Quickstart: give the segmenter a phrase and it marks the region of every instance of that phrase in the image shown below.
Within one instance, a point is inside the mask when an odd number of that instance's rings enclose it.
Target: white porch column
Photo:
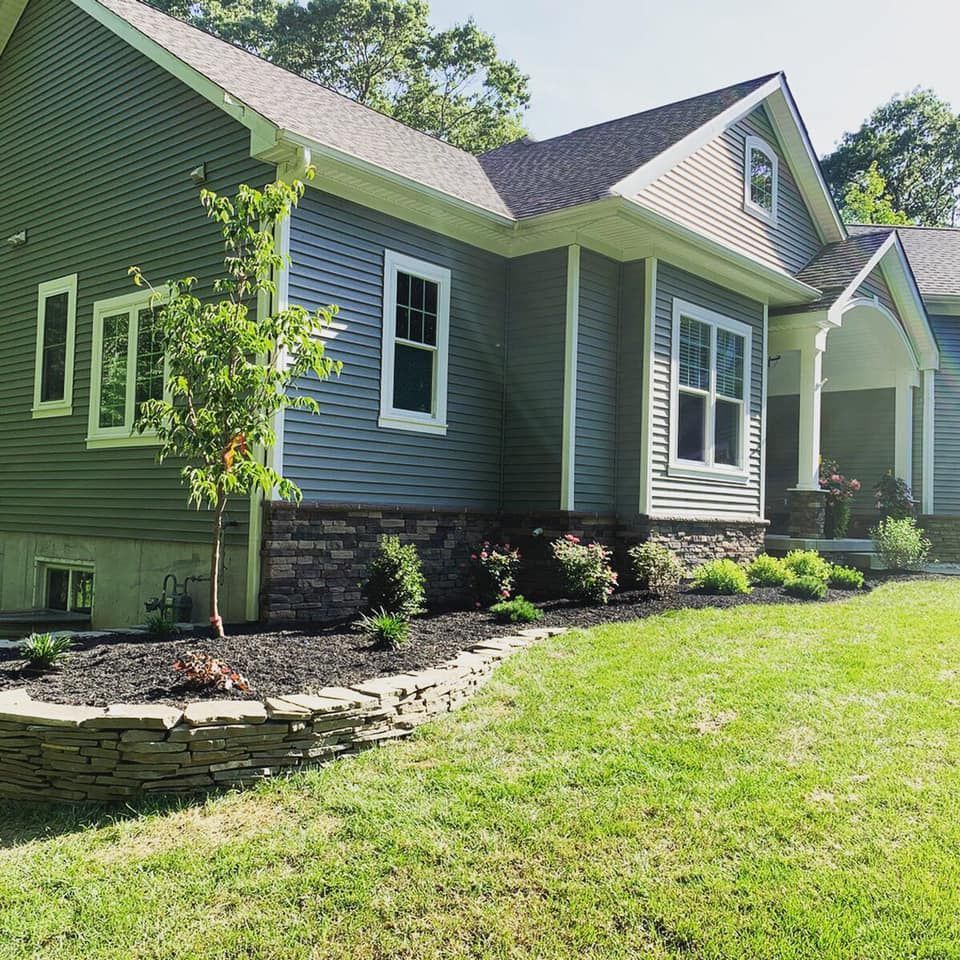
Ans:
[[[913,399],[912,388],[915,382],[915,375],[913,371],[902,371],[897,374],[895,388],[895,434],[894,469],[896,476],[903,479],[912,487],[913,433]]]
[[[821,396],[823,383],[822,370],[823,354],[826,348],[827,330],[815,326],[794,332],[800,355],[798,473],[796,490],[819,490],[820,441],[821,425]]]
[[[934,486],[935,442],[935,369],[923,369],[922,374],[923,403],[922,408],[922,476],[921,509],[924,514],[935,514],[935,490]]]

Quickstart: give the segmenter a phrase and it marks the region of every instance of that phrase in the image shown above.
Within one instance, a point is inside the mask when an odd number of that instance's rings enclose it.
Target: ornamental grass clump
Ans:
[[[694,571],[693,584],[694,588],[704,593],[722,595],[743,595],[750,594],[751,590],[745,570],[731,559],[715,559],[702,564]]]
[[[913,569],[922,566],[928,558],[931,544],[913,518],[898,519],[889,517],[880,521],[870,532],[874,549],[888,569],[895,570]]]
[[[423,612],[425,604],[425,579],[417,550],[414,544],[402,545],[398,536],[382,536],[377,551],[368,568],[368,578],[363,588],[363,592],[373,610],[380,610],[406,620]]]
[[[752,585],[762,587],[782,587],[791,576],[782,560],[762,553],[745,566],[745,570],[749,581]]]
[[[70,637],[65,635],[55,635],[47,632],[32,635],[23,641],[20,646],[20,651],[30,668],[36,670],[48,670],[62,663],[72,648],[73,643]]]
[[[827,584],[832,569],[831,564],[826,560],[815,550],[794,550],[789,552],[784,560],[784,564],[790,579],[806,577],[813,577]]]
[[[862,589],[865,581],[863,573],[855,568],[837,565],[834,565],[831,570],[829,581],[829,587],[839,590],[844,590],[853,591]]]
[[[819,600],[824,598],[827,592],[827,585],[825,581],[815,576],[806,575],[793,578],[787,581],[784,587],[785,592],[789,595],[800,599]]]
[[[513,599],[502,601],[492,606],[489,611],[500,623],[532,623],[542,619],[543,613],[536,605],[519,595]]]
[[[672,551],[662,544],[647,542],[633,547],[628,551],[633,573],[639,588],[655,596],[664,596],[675,591],[684,575],[683,565]]]
[[[578,537],[568,534],[551,543],[552,554],[559,570],[564,588],[570,599],[589,604],[606,604],[618,585],[618,576],[609,563],[613,551],[596,542],[583,544]]]
[[[485,541],[471,555],[471,578],[478,605],[485,606],[509,599],[513,594],[517,572],[521,558],[520,551],[507,544],[502,545]]]
[[[409,638],[409,622],[404,618],[381,609],[369,614],[362,616],[357,623],[358,628],[368,635],[378,644],[387,649],[396,651],[405,646]]]

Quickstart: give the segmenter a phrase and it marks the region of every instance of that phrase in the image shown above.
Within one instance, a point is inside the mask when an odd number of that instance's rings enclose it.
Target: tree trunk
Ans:
[[[227,500],[226,496],[221,493],[216,504],[213,517],[212,546],[210,569],[210,621],[214,638],[219,639],[225,636],[219,609],[219,579],[221,560],[221,541],[223,516]]]

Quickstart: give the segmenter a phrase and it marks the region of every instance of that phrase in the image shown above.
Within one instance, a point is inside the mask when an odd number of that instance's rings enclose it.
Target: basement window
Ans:
[[[386,250],[384,270],[384,295],[381,376],[381,400],[379,426],[387,428],[446,434],[446,420],[450,287],[450,271],[446,268]]]
[[[92,610],[94,595],[94,570],[88,567],[63,566],[48,564],[43,567],[44,585],[44,595],[43,606],[48,609],[90,615]]]

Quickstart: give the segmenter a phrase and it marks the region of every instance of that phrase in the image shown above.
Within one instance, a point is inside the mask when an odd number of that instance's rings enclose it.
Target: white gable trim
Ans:
[[[761,104],[765,104],[790,170],[796,180],[823,242],[835,242],[846,238],[847,234],[821,171],[818,160],[782,72],[755,90],[614,185],[612,193],[631,198],[749,114]]]
[[[884,245],[887,255],[879,260],[880,269],[902,318],[903,323],[917,351],[920,368],[924,370],[940,369],[940,354],[936,339],[929,322],[928,314],[900,238],[895,229],[891,234],[891,244]]]
[[[896,240],[895,234],[891,233],[871,256],[867,262],[844,289],[829,308],[827,314],[828,320],[835,324],[839,324],[839,320],[848,302],[855,296],[856,292],[880,262]]]
[[[26,6],[27,0],[0,0],[0,55],[1,55],[15,28]]]

